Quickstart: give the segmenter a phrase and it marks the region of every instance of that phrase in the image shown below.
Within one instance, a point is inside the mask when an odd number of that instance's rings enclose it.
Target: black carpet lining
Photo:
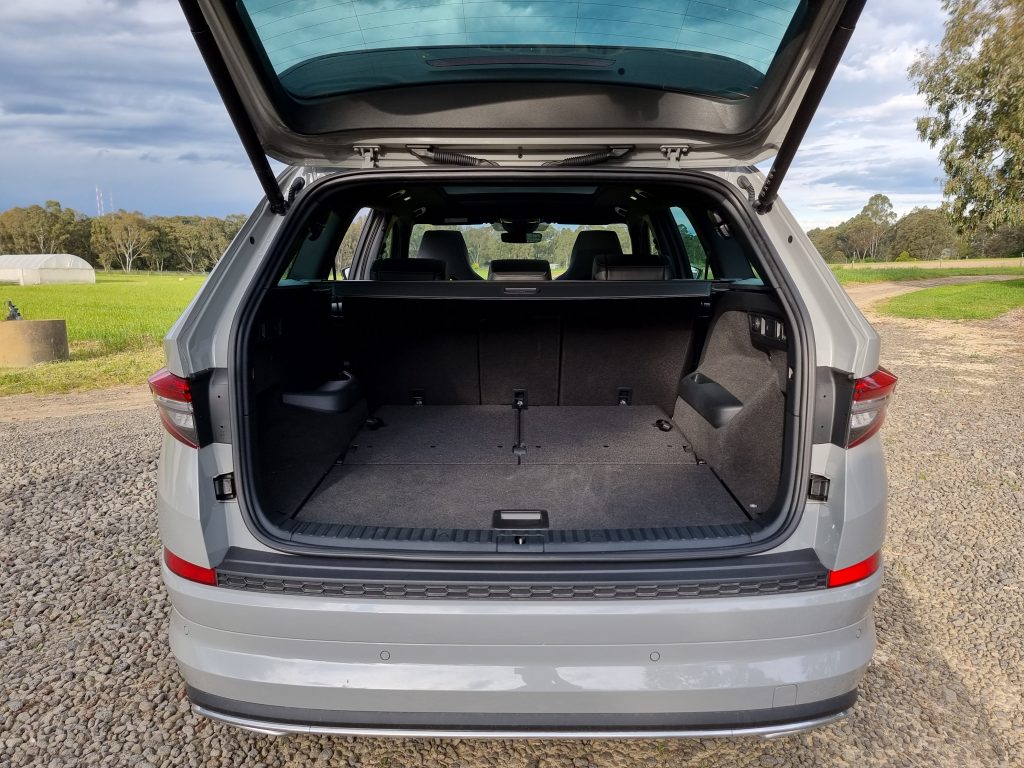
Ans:
[[[591,529],[701,525],[746,522],[746,516],[708,467],[697,462],[677,427],[660,431],[655,422],[669,417],[657,406],[530,407],[523,414],[523,453],[513,454],[515,414],[510,406],[387,406],[375,413],[385,424],[376,430],[363,429],[355,438],[342,463],[334,467],[296,517],[304,521],[402,527],[490,529],[495,509],[541,509],[547,511],[551,529]]]
[[[691,464],[696,462],[685,438],[675,425],[668,433],[657,428],[659,420],[671,424],[669,415],[657,406],[552,406],[528,407],[522,414],[522,438],[525,451],[514,455],[516,412],[509,406],[384,406],[375,413],[384,425],[374,430],[364,428],[356,435],[344,459],[346,464]]]

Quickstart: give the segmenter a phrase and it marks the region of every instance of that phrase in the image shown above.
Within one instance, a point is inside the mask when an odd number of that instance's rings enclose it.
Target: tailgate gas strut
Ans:
[[[470,166],[475,167],[489,166],[494,167],[499,166],[495,162],[465,154],[429,146],[408,145],[407,150],[417,158],[444,165]]]
[[[778,194],[779,187],[789,168],[844,53],[865,4],[866,0],[847,0],[838,21],[831,34],[823,54],[811,78],[807,91],[798,107],[792,124],[781,144],[772,166],[767,175],[754,206],[757,213],[764,214],[770,211]]]
[[[544,166],[579,167],[599,164],[611,160],[623,158],[635,148],[631,145],[609,147],[604,150],[564,158],[543,163]]]
[[[261,185],[266,193],[271,211],[282,216],[287,210],[288,204],[278,184],[253,124],[246,111],[244,105],[207,22],[196,0],[179,0],[202,57],[209,71]]]

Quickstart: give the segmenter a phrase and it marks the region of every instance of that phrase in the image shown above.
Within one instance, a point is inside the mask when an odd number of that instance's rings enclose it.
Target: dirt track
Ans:
[[[154,407],[152,397],[146,385],[128,385],[106,389],[60,395],[17,395],[0,397],[0,423],[33,420],[44,418],[81,416],[89,414]]]
[[[901,295],[928,288],[950,285],[1020,279],[1020,276],[1006,275],[992,275],[990,276],[964,276],[937,278],[900,282],[883,282],[854,284],[845,288],[847,293],[871,320],[875,320],[874,314],[870,309],[878,302]]]
[[[841,265],[848,269],[903,269],[907,268],[922,269],[949,269],[982,268],[1019,267],[1024,267],[1024,258],[1014,257],[1010,258],[989,258],[953,259],[901,262],[871,262],[848,264]]]

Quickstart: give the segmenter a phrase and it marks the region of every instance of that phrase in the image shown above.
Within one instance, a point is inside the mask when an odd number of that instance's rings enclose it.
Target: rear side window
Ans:
[[[753,285],[764,285],[756,265],[756,258],[747,239],[734,235],[734,229],[719,211],[712,209],[695,211],[674,206],[670,208],[672,222],[679,236],[679,243],[685,248],[693,279],[722,280]],[[695,220],[700,222],[700,228],[694,225]]]
[[[644,230],[648,243],[648,251],[651,256],[660,258],[661,254],[661,250],[653,230],[649,222],[645,222],[644,226]]]
[[[686,253],[694,279],[714,279],[709,265],[707,254],[697,234],[696,229],[688,215],[680,207],[671,207],[671,212],[674,224],[678,232]]]
[[[334,275],[336,279],[344,279],[345,270],[351,266],[355,251],[371,211],[364,208],[359,211],[343,237],[334,260]]]
[[[298,281],[317,281],[327,279],[343,279],[343,271],[351,265],[354,253],[364,228],[372,211],[364,207],[352,215],[351,210],[326,212],[313,217],[304,234],[293,247],[288,266],[279,282],[283,284]]]

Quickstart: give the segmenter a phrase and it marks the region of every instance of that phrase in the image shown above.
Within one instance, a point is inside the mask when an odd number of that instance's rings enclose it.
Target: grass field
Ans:
[[[893,298],[878,306],[878,311],[887,315],[915,319],[942,319],[951,320],[974,319],[991,319],[1019,307],[1024,307],[1024,280],[1005,281],[942,286],[916,291]]]
[[[1019,275],[1024,277],[1024,267],[1009,265],[1002,267],[967,267],[939,268],[901,267],[872,268],[868,267],[852,267],[837,265],[831,267],[840,284],[845,285],[862,283],[932,279],[944,277],[986,275]],[[1016,265],[1017,260],[1006,260]]]
[[[68,392],[109,386],[144,382],[147,376],[162,365],[161,339],[202,284],[203,275],[97,273],[97,283],[93,285],[0,286],[0,305],[11,299],[27,319],[66,318],[72,358],[70,362],[44,364],[25,369],[0,370],[0,394]]]
[[[163,365],[162,338],[204,281],[202,275],[97,273],[97,285],[0,286],[0,306],[11,298],[28,319],[66,318],[72,355],[71,362],[44,364],[24,369],[0,370],[0,395],[27,393],[42,394],[72,392],[126,384],[143,384],[148,375]],[[896,298],[879,307],[883,313],[910,318],[980,319],[994,317],[1024,304],[1024,279],[1006,282],[961,285],[929,289]],[[915,268],[853,269],[833,267],[842,284],[896,280],[913,280],[958,275],[1005,274],[1024,275],[1021,267],[926,269]]]

